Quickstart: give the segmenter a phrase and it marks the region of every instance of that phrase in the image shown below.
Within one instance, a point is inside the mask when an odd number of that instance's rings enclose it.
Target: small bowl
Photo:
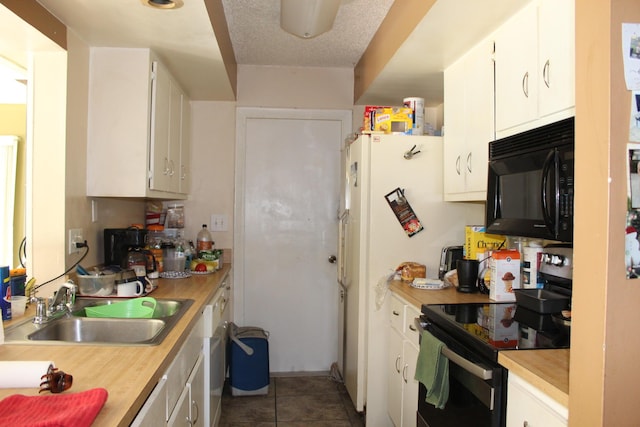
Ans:
[[[77,275],[78,281],[78,290],[80,295],[89,296],[108,296],[112,295],[114,288],[116,274],[99,274],[95,275]]]

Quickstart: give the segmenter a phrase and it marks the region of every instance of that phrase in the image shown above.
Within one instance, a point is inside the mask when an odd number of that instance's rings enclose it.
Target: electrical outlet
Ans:
[[[81,250],[81,248],[77,248],[75,244],[84,242],[83,235],[83,229],[69,229],[69,246],[68,253],[70,254],[79,253]]]
[[[221,214],[211,214],[211,221],[210,230],[219,232],[228,231],[228,224],[227,226],[228,220],[227,215]]]

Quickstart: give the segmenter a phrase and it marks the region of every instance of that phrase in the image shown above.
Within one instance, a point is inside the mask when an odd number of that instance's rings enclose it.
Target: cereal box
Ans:
[[[366,106],[364,114],[363,132],[378,132],[388,134],[403,134],[410,135],[413,124],[413,109],[405,107],[386,107]]]
[[[490,291],[489,298],[496,301],[515,301],[515,295],[512,289],[519,289],[521,276],[520,269],[520,253],[516,250],[501,250],[493,252],[490,265],[491,272]]]
[[[505,236],[493,234],[486,234],[484,226],[465,226],[465,242],[463,250],[464,259],[477,259],[477,253],[480,248],[483,251],[497,248],[506,240]]]

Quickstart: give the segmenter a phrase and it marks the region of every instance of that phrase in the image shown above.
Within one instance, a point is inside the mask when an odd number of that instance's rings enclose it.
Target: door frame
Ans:
[[[244,224],[245,208],[244,204],[246,161],[246,124],[249,119],[275,119],[324,120],[338,120],[342,122],[342,140],[346,139],[352,131],[352,110],[304,109],[263,108],[249,107],[238,107],[236,111],[235,177],[234,200],[234,254],[233,258],[234,268],[234,322],[243,325],[245,320],[244,303],[244,241],[245,235]],[[336,222],[340,213],[336,212]]]

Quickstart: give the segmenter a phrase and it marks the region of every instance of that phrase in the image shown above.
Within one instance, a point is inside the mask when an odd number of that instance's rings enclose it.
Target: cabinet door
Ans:
[[[168,72],[159,62],[156,61],[152,64],[154,76],[152,83],[151,112],[150,156],[151,176],[149,184],[150,189],[155,190],[165,190],[169,187],[170,173],[170,159],[169,146],[170,130],[169,125],[170,121],[171,91],[171,78]]]
[[[158,383],[150,395],[132,423],[130,427],[149,426],[159,426],[166,425],[167,419],[166,394],[166,377],[163,377]]]
[[[190,100],[184,93],[182,97],[181,120],[180,155],[179,182],[179,192],[183,194],[188,194],[190,190],[190,186],[191,178],[190,173],[191,139],[191,117]]]
[[[539,116],[542,117],[571,108],[575,105],[575,21],[574,0],[542,0],[539,9],[539,61],[538,70],[541,76],[539,80]]]
[[[567,427],[568,412],[567,409],[511,372],[508,380],[507,427],[517,427],[526,426],[535,427],[539,426],[550,427]]]
[[[465,184],[464,171],[462,164],[466,149],[465,101],[465,81],[468,71],[463,57],[444,71],[444,125],[445,129],[444,140],[444,194],[456,194],[463,193]]]
[[[471,195],[464,200],[474,200],[485,201],[486,197],[488,162],[488,143],[494,139],[494,62],[493,57],[494,43],[493,38],[482,42],[472,50],[466,60],[467,69],[472,71],[465,80],[465,105],[464,114],[467,121],[465,139],[466,154],[463,165],[465,174],[465,193]]]
[[[446,69],[444,74],[445,108],[444,183],[445,200],[455,201],[468,200],[484,201],[486,197],[488,142],[494,139],[494,82],[493,39],[489,38],[476,45],[459,60]]]
[[[205,394],[205,389],[203,355],[200,354],[189,379],[187,386],[189,389],[190,402],[189,413],[189,417],[192,426],[204,426],[205,414],[204,415],[205,405],[205,397],[208,397],[208,392]]]
[[[167,425],[169,427],[181,427],[185,426],[190,425],[189,411],[190,403],[189,388],[185,386],[182,391],[174,408],[170,415]]]
[[[169,129],[168,148],[169,170],[166,191],[179,192],[180,188],[181,145],[181,138],[182,130],[181,126],[182,116],[182,92],[179,86],[171,80],[170,95]]]
[[[403,352],[404,366],[402,374],[403,387],[402,418],[402,427],[415,427],[417,423],[417,419],[416,415],[418,408],[418,394],[419,382],[414,379],[418,356],[419,351],[417,346],[405,339],[403,346]]]
[[[387,370],[388,406],[388,412],[391,419],[396,427],[402,426],[402,392],[403,384],[402,379],[403,365],[402,351],[403,353],[403,337],[395,328],[391,327],[389,337],[388,366]]]
[[[496,117],[496,130],[502,130],[534,120],[537,116],[538,105],[537,84],[538,79],[537,2],[532,2],[498,29],[496,33],[495,45]]]

